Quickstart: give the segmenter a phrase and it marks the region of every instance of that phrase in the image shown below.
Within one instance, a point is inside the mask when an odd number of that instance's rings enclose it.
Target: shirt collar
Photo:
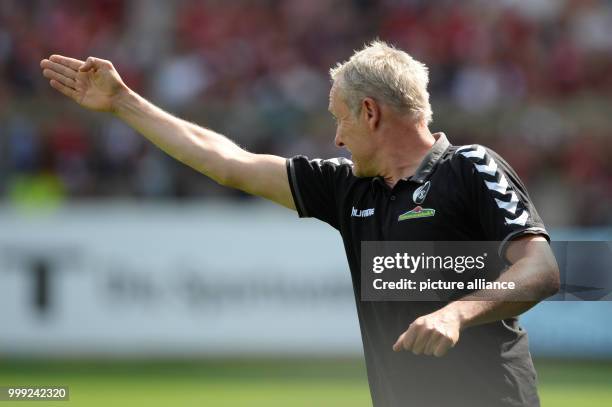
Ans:
[[[417,182],[422,183],[430,176],[439,160],[446,151],[450,145],[450,144],[444,133],[440,132],[433,135],[436,139],[436,141],[415,172],[409,179]]]
[[[439,160],[446,151],[450,145],[450,143],[443,132],[432,134],[436,140],[434,144],[423,159],[413,175],[407,178],[409,180],[420,183],[424,183],[426,179],[430,176]],[[383,177],[377,176],[373,178],[373,182],[385,183]]]

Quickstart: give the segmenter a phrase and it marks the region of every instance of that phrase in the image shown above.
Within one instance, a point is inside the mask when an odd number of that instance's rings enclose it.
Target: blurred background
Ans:
[[[332,157],[344,154],[333,145],[334,123],[327,110],[330,68],[376,37],[396,45],[428,65],[434,118],[431,130],[445,132],[453,144],[482,143],[499,152],[518,171],[554,239],[612,241],[612,2],[607,0],[453,1],[396,0],[228,1],[98,0],[0,1],[0,384],[68,384],[74,405],[122,404],[368,406],[369,397],[352,294],[340,239],[330,228],[311,220],[298,221],[293,213],[220,186],[163,154],[112,116],[85,111],[52,90],[40,74],[39,61],[55,52],[81,59],[91,55],[111,60],[129,86],[173,114],[222,132],[250,151],[288,156]],[[612,308],[609,302],[542,303],[524,316],[538,369],[544,406],[600,406],[612,404]]]

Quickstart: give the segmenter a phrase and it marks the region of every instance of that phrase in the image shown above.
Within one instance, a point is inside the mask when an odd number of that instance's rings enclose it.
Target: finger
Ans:
[[[412,346],[412,350],[413,354],[418,355],[420,355],[423,351],[430,337],[430,331],[424,330],[422,330],[417,336]]]
[[[418,334],[418,330],[416,326],[415,325],[411,325],[406,332],[405,331],[404,338],[402,344],[402,348],[409,351],[412,350],[413,345],[416,339]]]
[[[433,331],[430,336],[424,348],[423,354],[428,355],[432,355],[437,348],[440,342],[444,340],[442,335],[438,332],[437,331]]]
[[[85,62],[80,60],[63,56],[54,54],[55,55],[51,55],[49,59],[53,62],[55,62],[66,66],[76,71]]]
[[[51,79],[57,81],[61,83],[65,86],[69,87],[73,89],[76,89],[76,84],[75,80],[67,77],[59,73],[49,69],[44,69],[43,74],[46,78]]]
[[[432,354],[436,357],[440,357],[445,355],[452,346],[452,342],[447,338],[443,339],[445,340],[440,340],[436,348]]]
[[[52,79],[49,84],[55,89],[67,96],[75,100],[77,99],[77,92],[73,89],[64,85],[56,80]]]
[[[47,60],[43,60],[41,63],[41,67],[45,69],[50,69],[61,74],[66,77],[73,79],[77,78],[76,77],[77,71],[64,65]]]

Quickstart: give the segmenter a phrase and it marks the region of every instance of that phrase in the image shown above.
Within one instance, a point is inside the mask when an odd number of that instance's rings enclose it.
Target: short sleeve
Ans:
[[[287,159],[287,172],[291,191],[297,211],[300,217],[312,217],[324,221],[339,230],[339,209],[343,194],[346,189],[346,184],[352,173],[352,165],[351,161],[343,158],[323,159],[309,159],[304,156],[297,156]]]
[[[472,145],[458,148],[455,153],[463,159],[463,175],[468,193],[468,204],[471,210],[475,211],[473,218],[479,221],[485,240],[502,242],[499,249],[500,258],[505,259],[505,252],[509,242],[523,235],[530,234],[543,235],[549,242],[550,239],[545,227],[532,202],[523,183],[515,172],[506,161],[493,151],[480,145]]]

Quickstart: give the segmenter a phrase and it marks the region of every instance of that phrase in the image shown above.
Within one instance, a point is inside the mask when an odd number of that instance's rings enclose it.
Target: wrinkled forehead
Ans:
[[[338,106],[339,101],[340,103],[339,96],[339,91],[338,86],[335,82],[330,89],[329,95],[329,99],[328,110],[333,113]]]
[[[333,109],[334,98],[335,96],[336,90],[336,86],[334,83],[330,89],[329,93],[328,106],[328,110],[332,111]]]

